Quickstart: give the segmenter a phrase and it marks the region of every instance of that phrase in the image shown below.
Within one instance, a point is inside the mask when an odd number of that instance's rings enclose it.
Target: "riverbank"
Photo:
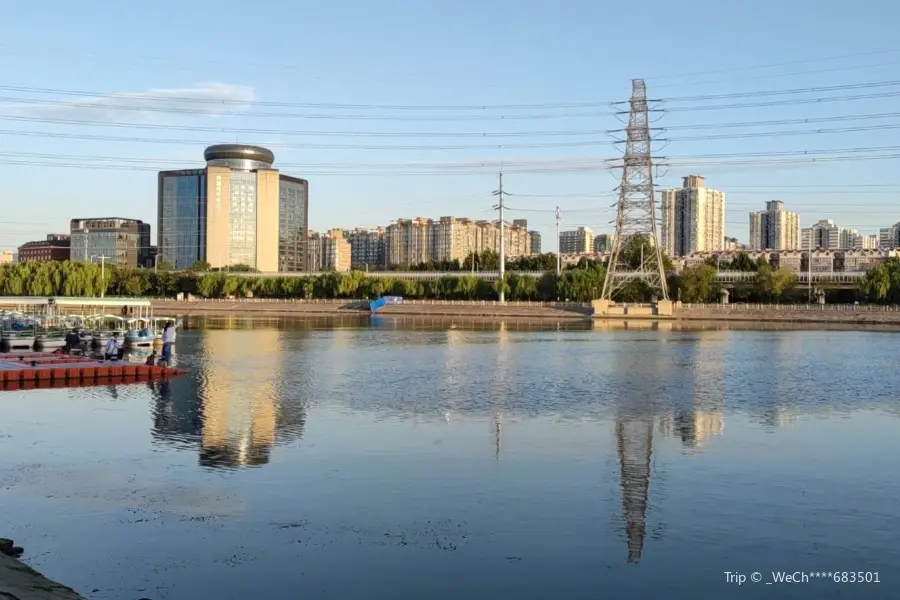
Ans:
[[[301,317],[306,316],[365,316],[371,314],[368,301],[362,300],[197,300],[189,302],[169,300],[152,300],[154,314],[186,317],[237,314],[244,316],[274,317],[285,316]],[[414,300],[396,304],[391,304],[380,307],[374,315],[485,318],[548,319],[589,319],[593,310],[588,305],[577,303],[510,302],[470,301]]]
[[[827,324],[875,325],[900,325],[900,309],[893,307],[861,305],[761,305],[736,304],[732,305],[684,305],[675,309],[672,319],[685,322],[696,321],[714,322],[718,321],[768,323]]]
[[[672,317],[644,316],[628,316],[627,320],[632,321],[644,319],[682,322],[699,321],[713,322],[718,321],[787,323],[819,323],[885,325],[900,325],[900,309],[892,307],[861,305],[759,305],[743,304],[721,305],[680,305],[676,304]],[[590,305],[578,303],[506,302],[470,301],[413,300],[397,304],[385,305],[373,314],[396,317],[433,317],[437,318],[590,320],[594,317]],[[353,300],[255,300],[199,300],[188,302],[169,300],[153,300],[154,313],[160,315],[194,316],[239,315],[248,317],[365,316],[370,314],[367,301]],[[609,319],[622,320],[621,315]]]
[[[11,600],[86,600],[70,588],[47,578],[18,559],[0,552],[0,598],[7,598]]]

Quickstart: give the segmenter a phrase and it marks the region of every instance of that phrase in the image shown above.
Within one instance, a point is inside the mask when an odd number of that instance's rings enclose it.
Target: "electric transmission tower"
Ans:
[[[644,281],[658,300],[668,300],[662,252],[657,232],[656,211],[652,173],[651,146],[646,89],[643,79],[632,80],[632,91],[621,182],[619,188],[616,224],[610,259],[601,297],[606,300],[612,300],[615,294],[629,283],[637,280]],[[633,247],[630,242],[641,238],[645,242],[638,248]],[[626,245],[630,250],[626,253],[621,252]]]

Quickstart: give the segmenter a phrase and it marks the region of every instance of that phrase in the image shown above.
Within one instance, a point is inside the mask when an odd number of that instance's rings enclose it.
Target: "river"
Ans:
[[[900,413],[897,333],[873,331],[693,330],[486,323],[449,325],[423,320],[253,322],[220,319],[194,325],[178,335],[177,362],[191,373],[167,383],[0,392],[0,534],[25,545],[27,562],[92,599],[194,600],[198,598],[482,599],[718,597],[803,598],[900,598]],[[765,585],[774,572],[813,574],[806,583]],[[836,583],[834,573],[852,572],[880,583]]]

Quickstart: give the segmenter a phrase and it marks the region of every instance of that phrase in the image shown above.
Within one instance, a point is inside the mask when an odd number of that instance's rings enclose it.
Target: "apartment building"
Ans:
[[[766,210],[750,213],[749,234],[749,247],[754,250],[791,250],[800,248],[800,238],[799,217],[797,213],[784,210],[784,202],[774,200],[766,202]]]
[[[344,231],[340,229],[333,229],[323,234],[314,233],[309,236],[308,243],[308,252],[307,263],[312,271],[325,271],[348,272],[351,268],[351,245]]]
[[[353,269],[364,270],[377,270],[386,266],[385,238],[385,229],[380,227],[374,230],[358,228],[348,232],[347,236],[351,249],[351,264]]]
[[[536,231],[529,231],[530,242],[531,246],[531,254],[542,254],[542,237],[540,233]]]
[[[697,175],[690,175],[683,178],[683,188],[661,190],[660,231],[661,244],[665,252],[671,256],[682,256],[695,252],[721,250],[725,232],[725,193],[705,186],[705,178]]]
[[[594,244],[595,238],[594,233],[589,227],[580,227],[574,230],[560,232],[559,247],[560,254],[582,254],[594,252]]]
[[[900,222],[899,222],[889,227],[879,229],[879,239],[878,248],[896,248],[900,247]]]
[[[498,252],[500,247],[500,230],[499,221],[480,221],[446,216],[435,220],[423,218],[409,219],[399,219],[385,229],[385,252],[387,265],[412,265],[430,261],[442,261],[463,260],[472,253],[481,253],[487,250]],[[531,254],[531,236],[526,227],[516,223],[503,227],[504,247],[507,259]]]

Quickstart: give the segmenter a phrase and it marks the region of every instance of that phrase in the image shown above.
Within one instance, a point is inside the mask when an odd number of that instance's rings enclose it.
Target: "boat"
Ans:
[[[66,347],[66,338],[69,333],[74,327],[74,323],[64,318],[54,317],[42,320],[36,327],[34,333],[34,347],[44,349]]]
[[[116,315],[106,314],[90,315],[84,319],[88,329],[87,333],[92,337],[92,345],[102,347],[106,343],[113,333],[117,333],[120,338],[124,338],[127,331],[126,320],[122,317]]]
[[[2,320],[2,327],[0,327],[0,342],[5,347],[9,349],[32,349],[35,344],[36,323],[34,319],[22,313],[14,312],[4,313]]]
[[[154,324],[153,319],[147,318],[133,318],[125,321],[126,331],[124,337],[126,347],[145,347],[152,346],[155,339],[156,335],[153,329]]]

